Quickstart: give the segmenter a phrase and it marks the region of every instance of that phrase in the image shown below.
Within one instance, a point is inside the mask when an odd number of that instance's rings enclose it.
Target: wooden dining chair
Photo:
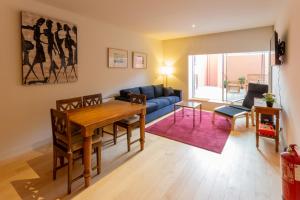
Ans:
[[[94,106],[92,105],[102,104],[102,94],[100,93],[91,95],[84,96],[82,97],[83,101],[83,107]]]
[[[51,109],[51,122],[52,126],[53,144],[53,180],[56,180],[56,171],[66,165],[63,165],[57,166],[57,158],[63,156],[68,160],[67,166],[68,164],[68,193],[71,193],[71,184],[75,181],[83,177],[83,174],[82,174],[75,178],[73,178],[72,173],[73,164],[74,158],[74,153],[83,151],[83,137],[79,134],[75,136],[72,135],[71,131],[69,118],[67,113]],[[92,135],[92,148],[96,154],[97,160],[97,165],[93,169],[97,168],[97,174],[100,174],[101,170],[101,137],[98,135]]]
[[[76,98],[72,98],[59,100],[56,101],[56,109],[60,111],[65,111],[81,108],[83,107],[83,102],[81,97],[74,97]]]
[[[132,131],[132,129],[139,127],[140,119],[139,115],[135,115],[130,117],[129,117],[116,122],[113,125],[114,141],[115,145],[117,141],[117,131],[118,126],[122,127],[126,129],[127,138],[127,142],[128,152],[130,151],[130,145],[134,143],[140,141],[140,139],[137,139],[133,141],[131,141]],[[146,96],[141,94],[130,94],[130,102],[133,104],[141,104],[146,105]]]
[[[88,95],[82,97],[83,101],[83,107],[87,107],[96,105],[101,104],[102,104],[103,100],[102,102],[102,94],[100,93],[96,94]],[[101,134],[103,138],[103,132],[107,132],[102,130],[104,129],[102,128],[97,128],[95,131],[96,134]]]

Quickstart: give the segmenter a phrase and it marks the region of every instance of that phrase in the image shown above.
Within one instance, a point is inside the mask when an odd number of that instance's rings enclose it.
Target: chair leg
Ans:
[[[131,149],[131,142],[132,128],[131,127],[127,127],[127,141],[128,153]]]
[[[101,148],[102,144],[101,142],[100,146],[98,146],[96,150],[97,150],[97,154],[96,152],[97,158],[97,174],[99,175],[101,172]]]
[[[213,112],[212,119],[212,123],[216,122],[215,121],[215,112]]]
[[[258,149],[259,145],[259,136],[256,132],[256,146]]]
[[[117,125],[115,124],[113,124],[113,139],[115,145],[117,142]]]
[[[276,138],[275,141],[276,145],[275,143],[275,151],[278,152],[279,142],[279,138]]]
[[[60,162],[60,166],[63,166],[64,164],[64,157],[62,156],[59,157]]]
[[[231,131],[234,131],[235,124],[236,118],[234,116],[231,121]]]
[[[53,180],[56,180],[56,176],[57,166],[57,153],[54,149],[53,152]]]
[[[246,113],[246,128],[249,128],[249,113]]]
[[[72,177],[73,161],[73,154],[70,152],[68,152],[68,194],[72,193],[71,192]]]
[[[255,114],[253,108],[251,111],[251,118],[252,126],[255,126],[254,120],[254,116]]]

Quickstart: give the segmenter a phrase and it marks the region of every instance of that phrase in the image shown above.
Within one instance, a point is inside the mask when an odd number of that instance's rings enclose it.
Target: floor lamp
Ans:
[[[163,76],[163,81],[166,88],[168,85],[168,76],[172,75],[173,71],[173,68],[170,66],[165,66],[161,68],[161,73]]]

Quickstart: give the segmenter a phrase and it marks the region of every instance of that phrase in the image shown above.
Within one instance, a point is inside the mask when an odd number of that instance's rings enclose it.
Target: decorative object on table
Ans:
[[[40,84],[57,83],[74,82],[78,80],[78,66],[77,43],[77,29],[76,25],[51,18],[45,17],[28,12],[22,12],[21,38],[22,44],[22,83],[25,85]]]
[[[163,66],[162,68],[161,66],[160,72],[163,77],[164,81],[163,79],[164,84],[166,88],[168,85],[168,78],[171,74],[172,76],[173,71],[173,67],[171,66]]]
[[[108,67],[111,68],[127,68],[128,66],[128,52],[127,50],[111,48],[108,48]]]
[[[138,52],[133,52],[133,59],[132,64],[133,68],[139,69],[143,69],[147,68],[147,55],[146,53]]]
[[[185,109],[184,113],[184,117],[174,123],[174,116],[171,115],[146,128],[146,132],[180,142],[197,147],[210,151],[218,153],[222,153],[224,147],[230,133],[230,122],[223,118],[217,115],[215,124],[211,123],[212,112],[202,111],[202,123],[196,123],[194,128],[192,125],[193,117],[193,113],[192,109]],[[182,111],[177,111],[176,116],[180,117]],[[196,110],[196,115],[200,115],[200,111]]]
[[[276,102],[276,99],[274,94],[270,93],[267,93],[263,94],[264,98],[263,98],[266,103],[267,106],[269,107],[273,107],[274,102]]]

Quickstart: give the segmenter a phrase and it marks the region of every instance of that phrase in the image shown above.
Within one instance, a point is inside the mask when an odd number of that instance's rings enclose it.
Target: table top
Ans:
[[[273,104],[273,107],[267,107],[266,102],[261,98],[254,98],[254,108],[266,109],[281,110],[283,109],[276,103]]]
[[[143,112],[145,112],[146,106],[141,104],[133,104],[129,102],[114,100],[115,101],[111,101],[93,106],[86,107],[78,109],[67,111],[70,121],[84,127],[88,127],[90,126],[97,125],[98,127],[105,126],[121,119],[131,116],[135,114],[139,114]]]
[[[177,106],[191,108],[195,108],[201,105],[201,103],[197,101],[193,101],[189,100],[190,101],[182,101],[175,104]]]

